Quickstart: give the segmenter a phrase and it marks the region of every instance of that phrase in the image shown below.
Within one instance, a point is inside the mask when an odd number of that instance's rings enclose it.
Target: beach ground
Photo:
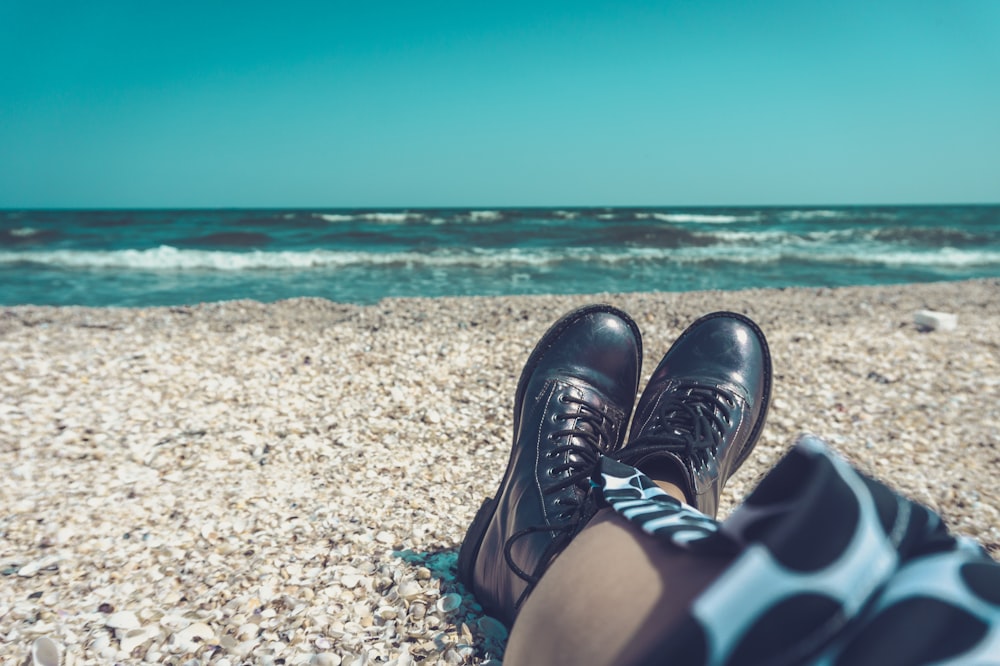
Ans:
[[[455,579],[455,558],[465,530],[482,499],[495,491],[509,452],[513,392],[522,365],[542,332],[565,311],[591,302],[608,302],[632,313],[644,332],[645,379],[674,338],[696,317],[721,308],[745,313],[760,323],[771,345],[775,374],[772,409],[757,451],[727,487],[722,512],[725,516],[804,431],[818,434],[856,465],[939,512],[956,532],[978,538],[996,557],[1000,552],[1000,279],[873,287],[481,298],[395,299],[364,307],[303,298],[269,304],[245,301],[147,309],[10,307],[0,309],[0,507],[0,663],[20,663],[40,635],[55,640],[65,664],[158,663],[240,664],[480,663],[502,658],[505,634]],[[925,309],[957,314],[957,330],[927,332],[914,324],[914,312]]]

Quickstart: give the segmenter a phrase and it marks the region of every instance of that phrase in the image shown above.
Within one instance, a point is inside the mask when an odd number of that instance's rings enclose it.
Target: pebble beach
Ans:
[[[483,612],[454,574],[460,540],[483,498],[494,493],[509,454],[513,396],[523,362],[549,325],[568,310],[596,301],[629,311],[642,329],[645,355],[643,383],[673,340],[697,317],[716,310],[740,311],[758,322],[770,342],[775,374],[771,412],[755,453],[727,486],[720,518],[730,512],[803,432],[815,433],[864,471],[941,513],[954,532],[977,538],[996,559],[1000,551],[1000,279],[868,287],[388,300],[366,307],[307,297],[270,303],[235,301],[156,309],[0,306],[0,664],[37,664],[395,664],[496,664],[502,661],[507,630]],[[955,330],[929,330],[914,321],[921,309],[957,315]]]

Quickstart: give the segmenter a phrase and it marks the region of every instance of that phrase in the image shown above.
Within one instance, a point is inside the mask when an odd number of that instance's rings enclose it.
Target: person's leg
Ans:
[[[551,565],[523,606],[511,633],[503,661],[511,666],[538,664],[611,664],[620,665],[642,663],[655,654],[657,646],[698,596],[730,562],[729,557],[708,557],[668,548],[614,511],[602,510]]]

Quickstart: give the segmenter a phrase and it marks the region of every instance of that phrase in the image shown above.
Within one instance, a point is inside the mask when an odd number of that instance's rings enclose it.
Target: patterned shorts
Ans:
[[[635,468],[602,457],[595,479],[601,501],[671,547],[703,554],[734,555],[733,563],[695,600],[686,617],[663,644],[662,664],[824,664],[848,666],[914,664],[1000,664],[1000,567],[972,539],[951,536],[936,513],[891,491],[888,487],[859,473],[816,438],[804,437],[727,520],[720,523],[667,495]]]

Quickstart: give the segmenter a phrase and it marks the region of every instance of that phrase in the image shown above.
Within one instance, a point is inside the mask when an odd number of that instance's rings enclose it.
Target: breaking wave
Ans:
[[[298,251],[252,251],[244,252],[180,249],[168,246],[142,250],[94,251],[55,250],[38,252],[20,251],[0,251],[0,266],[28,265],[77,270],[182,271],[248,271],[334,269],[350,266],[421,266],[434,267],[467,266],[488,269],[534,265],[538,266],[569,263],[621,264],[626,262],[695,263],[702,262],[752,264],[762,264],[792,261],[862,265],[957,267],[1000,265],[1000,251],[945,248],[934,251],[876,250],[869,248],[843,246],[822,251],[773,244],[768,247],[754,247],[751,251],[741,245],[674,248],[643,247],[606,250],[587,247],[536,250],[515,248],[489,250],[476,248],[440,250],[428,252],[367,252],[322,250]]]

